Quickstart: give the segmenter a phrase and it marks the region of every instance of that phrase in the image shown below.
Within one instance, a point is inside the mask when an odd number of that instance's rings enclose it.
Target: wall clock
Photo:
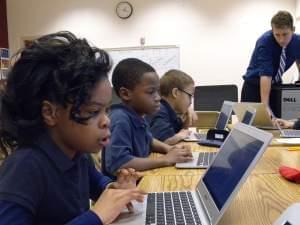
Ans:
[[[121,1],[123,2],[119,2],[116,7],[116,13],[119,18],[126,19],[130,17],[132,15],[133,11],[133,6],[127,1]]]

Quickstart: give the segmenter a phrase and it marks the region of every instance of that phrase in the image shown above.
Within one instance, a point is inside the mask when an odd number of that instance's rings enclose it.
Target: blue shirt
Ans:
[[[147,120],[149,123],[151,132],[152,132],[153,137],[161,141],[164,141],[169,138],[174,136],[177,133],[183,128],[183,124],[182,120],[178,117],[176,113],[169,103],[163,99],[162,98],[159,111],[153,115],[149,116],[147,116]]]
[[[111,180],[99,173],[96,169],[90,156],[85,154],[79,154],[72,160],[67,157],[52,140],[47,134],[44,134],[31,146],[19,148],[6,159],[0,169],[0,225],[14,225],[18,224],[27,225],[37,225],[41,224],[46,225],[60,225],[64,224],[75,225],[83,224],[96,225],[101,225],[102,223],[98,217],[93,212],[89,210],[89,199],[97,200],[99,196]]]
[[[119,168],[124,164],[128,162],[136,157],[148,157],[150,153],[150,150],[152,142],[152,135],[149,129],[149,126],[144,118],[140,116],[134,111],[126,106],[126,105],[122,103],[120,104],[116,104],[111,107],[110,119],[111,121],[111,137],[110,144],[108,144],[103,152],[102,157],[102,164],[104,171],[108,174],[113,177]]]
[[[243,77],[245,80],[256,79],[263,75],[275,77],[278,71],[280,59],[281,51],[282,53],[282,48],[276,41],[273,35],[272,31],[267,31],[258,39],[248,67],[246,73]],[[287,71],[297,59],[300,59],[300,35],[293,34],[292,38],[290,42],[286,48],[286,64],[285,71]]]

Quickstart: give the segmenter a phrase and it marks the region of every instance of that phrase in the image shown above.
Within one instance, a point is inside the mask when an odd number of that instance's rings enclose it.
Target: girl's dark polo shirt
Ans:
[[[110,142],[102,153],[102,165],[105,172],[112,177],[114,177],[115,172],[124,164],[131,160],[135,157],[148,157],[150,153],[150,150],[152,142],[152,136],[148,124],[144,118],[140,116],[133,110],[128,107],[125,104],[121,103],[120,104],[116,104],[111,107],[110,119],[111,121],[111,138]]]
[[[104,176],[97,171],[90,156],[86,154],[79,154],[72,160],[67,157],[58,147],[46,133],[36,141],[34,146],[24,147],[18,149],[6,159],[0,169],[0,224],[10,225],[14,224],[31,225],[37,225],[41,224],[46,225],[61,225],[67,223],[71,225],[87,224],[92,225],[101,225],[102,223],[98,217],[89,209],[89,199],[97,200],[107,184],[111,182],[109,178]]]
[[[152,136],[161,141],[164,141],[169,138],[173,136],[181,130],[183,126],[183,122],[182,121],[177,115],[173,108],[170,106],[168,102],[163,99],[162,98],[160,106],[160,110],[158,112],[151,116],[147,116],[147,121],[149,122],[151,133],[152,131]]]

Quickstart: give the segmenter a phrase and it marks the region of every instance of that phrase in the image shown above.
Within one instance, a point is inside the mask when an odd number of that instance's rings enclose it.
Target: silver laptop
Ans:
[[[247,109],[248,109],[251,107],[255,109],[256,111],[256,115],[252,124],[252,125],[262,129],[272,129],[277,130],[277,129],[276,125],[275,127],[270,116],[267,110],[267,106],[266,105],[262,103],[244,102],[234,103],[233,110],[234,112],[237,116],[239,121],[241,121]]]
[[[217,120],[215,126],[216,129],[224,130],[226,127],[230,118],[233,108],[234,102],[228,101],[224,101],[220,112]],[[201,139],[206,139],[206,133],[198,133],[192,132],[188,138],[184,139],[184,141],[198,141]]]
[[[230,204],[264,152],[272,138],[272,134],[244,124],[238,123],[232,130],[222,146],[220,150],[207,170],[203,177],[201,177],[194,191],[166,192],[149,193],[143,204],[139,207],[135,213],[125,218],[117,220],[115,224],[131,225],[154,224],[170,224],[191,225],[195,224],[210,225],[216,225]]]
[[[206,128],[208,128],[206,129],[215,127],[216,122],[219,116],[220,111],[195,111],[195,112],[197,115],[198,119],[195,121],[193,121],[192,127]]]
[[[193,152],[193,160],[189,162],[181,163],[176,163],[175,166],[177,168],[208,168],[211,163],[216,155],[218,153],[216,152]]]
[[[275,124],[276,126],[280,132],[280,137],[285,138],[300,138],[300,130],[283,130],[278,123],[278,121],[277,123],[275,119]]]

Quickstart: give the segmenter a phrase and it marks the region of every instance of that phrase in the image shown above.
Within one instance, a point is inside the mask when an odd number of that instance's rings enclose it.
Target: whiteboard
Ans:
[[[109,54],[113,62],[112,70],[110,72],[109,77],[111,81],[111,75],[114,68],[120,61],[126,58],[137,58],[151,65],[155,69],[159,76],[162,76],[166,72],[171,69],[179,69],[180,65],[180,52],[178,46],[170,45],[165,46],[156,46],[138,47],[116,48],[105,49]]]

